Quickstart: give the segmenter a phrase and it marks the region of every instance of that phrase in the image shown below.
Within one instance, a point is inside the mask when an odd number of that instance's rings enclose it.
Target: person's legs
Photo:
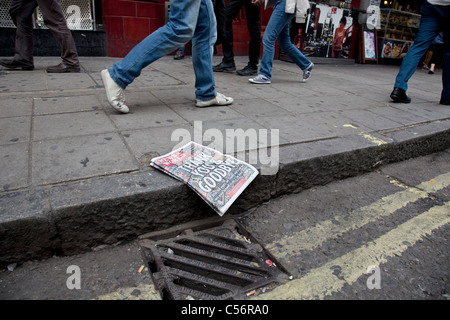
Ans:
[[[293,62],[302,70],[304,70],[311,66],[311,61],[304,56],[302,52],[295,47],[292,43],[290,39],[290,33],[289,31],[290,27],[290,23],[293,17],[293,16],[284,19],[288,20],[286,24],[279,34],[278,38],[278,42],[281,50],[288,55]]]
[[[263,37],[263,55],[261,61],[261,66],[259,74],[270,80],[272,75],[272,68],[275,50],[275,41],[277,40],[278,36],[283,29],[287,23],[286,19],[286,15],[284,8],[284,4],[285,2],[281,0],[276,0],[273,11],[265,30]]]
[[[217,35],[216,20],[212,4],[210,0],[201,0],[200,9],[194,35],[192,39],[192,62],[194,66],[195,78],[195,94],[196,98],[195,105],[200,108],[218,105],[225,106],[233,103],[233,98],[224,96],[223,94],[216,92],[214,81],[214,75],[212,69],[212,59],[214,52],[214,44],[217,39]]]
[[[210,0],[170,0],[169,22],[151,34],[132,49],[123,60],[115,64],[107,70],[101,72],[109,102],[118,112],[128,113],[129,109],[124,103],[123,90],[141,74],[142,69],[163,56],[168,54],[192,39],[193,51],[193,60],[196,76],[196,95],[205,99],[212,98],[200,106],[210,106],[221,102],[216,100],[219,95],[215,93],[212,71],[212,56],[213,45],[216,38],[216,25],[212,7]],[[202,19],[198,19],[201,14]]]
[[[250,35],[249,52],[249,66],[256,69],[259,63],[261,43],[260,15],[260,7],[252,4],[250,0],[246,0],[244,4],[247,21],[247,27]]]
[[[271,79],[272,67],[275,49],[275,42],[277,38],[281,49],[303,70],[310,68],[312,64],[291,42],[289,32],[290,23],[295,14],[287,13],[285,11],[285,0],[278,0],[275,4],[274,9],[264,34],[263,39],[264,52],[261,61],[261,68],[259,74],[268,79]]]
[[[224,0],[216,0],[214,4],[214,11],[216,19],[217,25],[217,39],[215,45],[219,45],[223,43],[224,35],[224,18],[225,4]]]
[[[13,0],[10,5],[9,13],[16,27],[15,46],[15,53],[12,61],[8,61],[6,65],[2,63],[3,66],[9,67],[13,67],[16,65],[21,68],[30,70],[34,68],[33,53],[33,28],[32,15],[37,5],[36,1]]]
[[[303,75],[302,80],[304,82],[308,81],[311,75],[311,72],[314,66],[312,62],[304,56],[302,52],[295,47],[292,43],[290,39],[290,31],[289,33],[290,26],[290,22],[292,18],[290,18],[289,21],[279,34],[278,38],[278,42],[282,51],[286,53],[295,64],[303,71]]]
[[[234,20],[241,9],[243,5],[243,0],[229,0],[226,5],[224,15],[225,15],[224,22],[224,40],[222,45],[223,49],[223,55],[224,53],[223,62],[227,63],[234,62],[233,41],[233,29],[232,25]]]
[[[231,104],[234,100],[230,97],[227,97],[220,93],[217,93],[215,89],[214,77],[212,69],[212,61],[214,46],[217,36],[216,21],[212,4],[210,0],[201,0],[201,4],[196,29],[192,39],[193,51],[192,57],[194,69],[196,77],[195,85],[196,89],[196,107],[206,107],[216,105],[222,106]]]
[[[213,46],[217,38],[217,29],[215,16],[211,1],[207,0],[201,0],[201,3],[196,28],[192,40],[192,58],[194,70],[196,78],[195,83],[197,100],[203,101],[213,99],[216,95],[214,77],[212,69]]]
[[[80,67],[78,55],[75,43],[71,31],[67,26],[67,22],[64,15],[60,2],[56,0],[37,0],[37,2],[44,18],[44,22],[60,45],[61,47],[61,57],[65,66],[72,68],[69,70],[78,71]]]
[[[416,70],[421,57],[425,54],[431,43],[440,32],[440,23],[434,6],[427,2],[423,5],[421,13],[422,13],[419,32],[412,46],[403,60],[398,74],[396,78],[394,87],[406,91],[408,87],[407,83]],[[405,100],[401,102],[408,102]]]
[[[234,60],[233,41],[233,21],[236,17],[243,5],[243,0],[229,0],[226,5],[224,10],[223,33],[222,45],[223,55],[222,62],[217,65],[213,67],[213,71],[218,72],[234,72],[236,69]]]
[[[444,26],[443,31],[444,45],[443,70],[442,75],[443,89],[441,94],[441,98],[440,102],[441,104],[450,105],[450,23],[447,22],[450,20],[450,6],[442,7],[443,15],[443,20]]]
[[[285,0],[276,0],[273,11],[265,31],[263,38],[263,43],[264,49],[263,56],[261,60],[261,67],[257,77],[249,80],[251,82],[257,84],[267,84],[271,83],[272,70],[275,48],[275,42],[277,38],[281,49],[304,71],[303,76],[303,82],[307,81],[311,75],[311,71],[314,65],[291,43],[289,33],[290,23],[296,14],[286,13],[285,10]]]
[[[170,6],[169,19],[168,23],[151,34],[134,47],[125,57],[122,61],[114,64],[109,70],[111,78],[123,89],[133,82],[141,73],[142,69],[162,57],[174,51],[182,45],[190,41],[193,36],[195,28],[197,23],[201,0],[170,0]]]
[[[170,6],[169,19],[166,25],[163,26],[151,34],[134,47],[120,62],[114,64],[111,68],[103,70],[101,73],[102,80],[104,84],[108,100],[111,106],[121,113],[129,113],[129,108],[125,103],[125,99],[123,95],[123,90],[137,78],[141,73],[142,69],[163,56],[168,54],[191,40],[197,23],[201,0],[170,0]]]
[[[244,3],[247,21],[247,26],[251,39],[249,45],[249,61],[247,65],[242,69],[237,71],[237,74],[241,76],[249,76],[258,74],[258,69],[259,59],[261,47],[261,40],[260,17],[260,7],[252,4],[250,0],[246,0]]]
[[[427,50],[423,64],[422,70],[429,70],[429,66],[433,56],[434,50],[434,45],[432,44],[428,50]]]

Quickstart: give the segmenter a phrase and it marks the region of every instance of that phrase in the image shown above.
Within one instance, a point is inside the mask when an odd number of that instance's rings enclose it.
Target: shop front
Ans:
[[[104,30],[106,31],[108,43],[108,55],[115,57],[122,57],[140,41],[149,34],[166,23],[169,7],[169,0],[140,1],[122,0],[109,0],[107,1],[102,1],[103,7],[103,16]],[[237,16],[233,23],[234,45],[234,52],[236,56],[243,55],[248,55],[248,46],[250,39],[248,31],[245,10],[241,10]],[[261,26],[263,31],[268,22],[272,9],[264,10],[261,7]],[[217,46],[218,54],[221,55],[221,46]],[[189,43],[187,46],[187,54],[189,54]]]
[[[420,9],[425,0],[406,1],[398,0],[347,0],[343,1],[324,0],[310,1],[311,8],[306,19],[305,23],[299,24],[293,22],[291,26],[291,41],[311,60],[319,60],[325,63],[335,63],[339,61],[332,59],[348,59],[361,63],[399,63],[413,43],[420,24]],[[287,56],[280,52],[280,59],[290,61]]]
[[[299,24],[293,22],[291,26],[291,40],[304,54],[312,59],[345,59],[360,62],[385,62],[400,61],[412,44],[417,33],[420,21],[420,8],[425,0],[404,1],[400,0],[315,0],[310,2],[311,7],[305,23]],[[123,57],[139,42],[166,22],[169,8],[169,0],[61,0],[69,28],[72,30],[79,54],[83,56],[100,56]],[[59,54],[59,48],[43,21],[41,12],[37,8],[33,17],[35,44],[34,55],[50,56]],[[0,56],[12,56],[14,49],[15,27],[9,15],[9,5],[12,0],[0,0]],[[243,9],[233,23],[234,43],[234,55],[247,55],[250,38],[247,28],[245,12]],[[265,10],[261,7],[261,29],[263,34],[273,9]],[[285,61],[290,59],[277,49],[275,56]],[[376,8],[371,14],[366,14],[367,7]],[[221,55],[221,46],[217,46],[218,54]]]
[[[400,60],[405,56],[409,49],[411,47],[418,32],[420,24],[420,7],[426,1],[385,1],[381,9],[380,18],[380,27],[378,31],[379,58],[387,62],[388,60],[395,61]]]
[[[85,56],[106,56],[106,36],[102,29],[101,22],[101,3],[97,0],[61,0],[61,5],[67,21],[68,26],[72,31],[74,39],[76,43],[79,54]],[[60,54],[60,49],[58,44],[44,24],[43,17],[38,7],[35,11],[32,18],[34,27],[34,55],[39,56],[54,56]],[[9,14],[9,9],[11,0],[0,0],[0,56],[12,56],[14,52],[15,26]]]
[[[124,57],[134,46],[151,33],[166,23],[169,6],[169,0],[60,0],[69,26],[72,31],[77,47],[80,56],[99,56]],[[59,49],[57,44],[43,22],[44,21],[38,8],[33,15],[34,31],[34,55],[39,56],[51,56],[59,54]],[[14,47],[15,27],[9,15],[9,7],[12,0],[0,0],[0,56],[10,56],[14,54]],[[245,12],[243,9],[233,23],[235,51],[235,55],[247,55],[250,38],[247,29]],[[271,9],[265,11],[261,9],[263,29],[270,17]],[[218,54],[222,53],[219,45]]]
[[[353,24],[353,19],[350,7],[352,2],[341,2],[336,6],[324,3],[310,1],[311,8],[304,24],[293,23],[291,27],[291,37],[294,44],[308,57],[337,58],[348,58],[350,46],[351,32],[351,27]]]

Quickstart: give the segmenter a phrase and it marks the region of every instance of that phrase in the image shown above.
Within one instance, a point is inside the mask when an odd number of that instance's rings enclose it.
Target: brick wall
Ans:
[[[165,23],[165,2],[168,0],[157,0],[151,2],[124,0],[102,0],[102,11],[104,28],[107,35],[107,50],[108,56],[115,57],[124,57],[134,46],[151,33],[155,31]],[[234,40],[234,52],[236,56],[244,55],[248,55],[248,44],[250,39],[246,24],[245,17],[241,15],[241,19],[237,19],[233,24]],[[261,14],[262,34],[270,17],[272,9],[266,10],[261,9]],[[221,46],[218,46],[218,55],[222,54]]]
[[[164,12],[164,0],[152,2],[117,0],[102,0],[102,11],[104,28],[107,35],[107,48],[108,56],[115,57],[124,57],[134,46],[151,33],[163,25],[165,21]]]

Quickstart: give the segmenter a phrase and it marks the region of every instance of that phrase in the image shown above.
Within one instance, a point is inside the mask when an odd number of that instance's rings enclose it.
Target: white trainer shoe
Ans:
[[[248,79],[249,81],[250,82],[254,84],[270,84],[271,82],[272,81],[268,78],[260,74],[257,77]]]
[[[303,71],[303,77],[302,81],[305,82],[307,82],[311,75],[312,69],[314,68],[314,64],[312,63],[304,70]]]
[[[125,114],[129,112],[129,109],[127,105],[125,105],[125,100],[123,94],[123,90],[111,77],[108,70],[106,69],[101,71],[101,75],[102,79],[106,92],[108,100],[111,106],[118,111]]]
[[[234,100],[230,97],[226,97],[226,96],[220,93],[217,93],[216,97],[210,100],[204,101],[196,100],[196,106],[199,107],[219,106],[224,106],[232,104]]]

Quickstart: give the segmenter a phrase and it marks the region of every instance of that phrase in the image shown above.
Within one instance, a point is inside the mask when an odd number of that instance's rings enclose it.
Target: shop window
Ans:
[[[69,29],[74,30],[95,30],[95,24],[93,11],[94,9],[94,5],[92,0],[61,0],[61,4]],[[36,10],[36,27],[41,28],[45,28],[44,20],[41,12],[38,7]]]
[[[93,0],[61,0],[61,4],[69,29],[74,30],[95,30],[95,8]],[[15,26],[9,14],[9,9],[11,0],[5,0],[0,2],[0,27],[7,27],[14,28]],[[42,14],[38,7],[34,13],[35,28],[46,28]]]
[[[0,27],[7,28],[14,28],[15,26],[10,16],[9,11],[11,0],[5,0],[0,2]]]

